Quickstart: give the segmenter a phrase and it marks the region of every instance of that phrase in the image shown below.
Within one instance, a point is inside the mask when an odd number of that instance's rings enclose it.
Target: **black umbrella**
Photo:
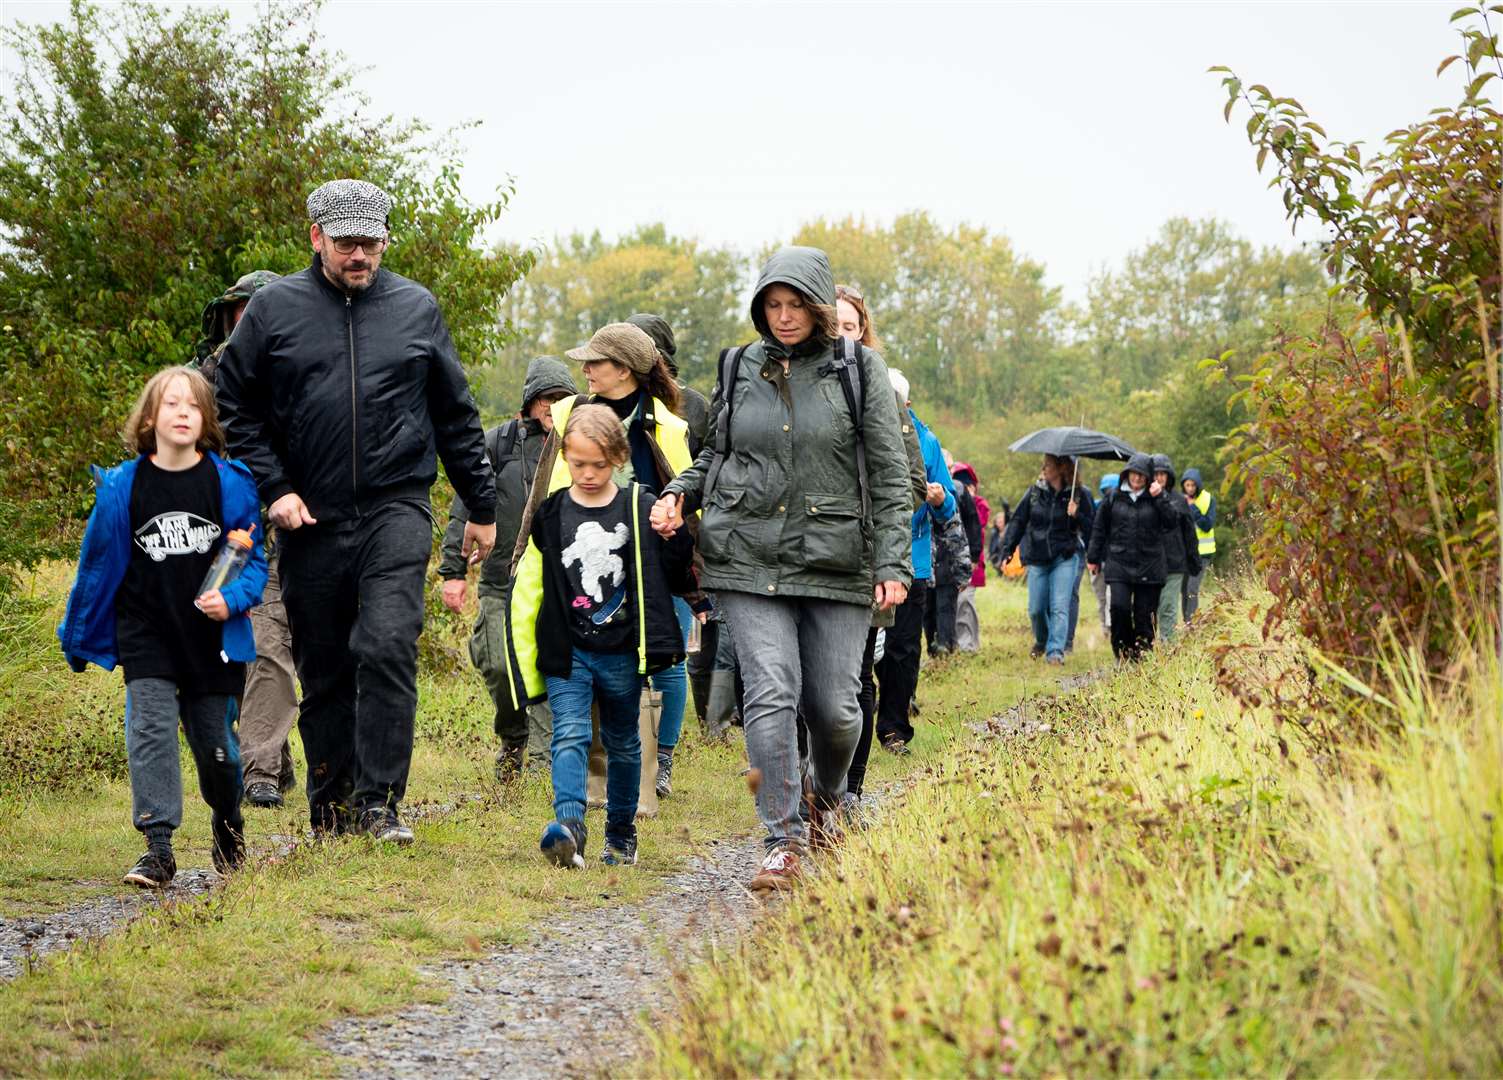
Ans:
[[[1133,447],[1111,435],[1077,426],[1063,426],[1040,429],[1014,442],[1008,449],[1015,452],[1050,454],[1061,457],[1083,457],[1108,460],[1127,460],[1136,452]]]

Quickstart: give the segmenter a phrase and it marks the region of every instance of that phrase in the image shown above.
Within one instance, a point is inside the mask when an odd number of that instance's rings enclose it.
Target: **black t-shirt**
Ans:
[[[565,494],[561,511],[561,556],[570,590],[570,633],[575,646],[594,652],[619,653],[636,651],[634,606],[628,594],[626,560],[632,557],[630,530],[628,524],[628,489],[622,488],[610,503],[601,507],[584,507],[575,502],[571,494]]]
[[[194,605],[201,584],[222,542],[222,499],[218,472],[207,454],[193,468],[168,472],[143,457],[137,468],[130,495],[131,559],[115,602],[117,646],[126,679],[167,678],[189,692],[240,694],[244,683],[244,664],[222,658],[222,624],[209,618]]]

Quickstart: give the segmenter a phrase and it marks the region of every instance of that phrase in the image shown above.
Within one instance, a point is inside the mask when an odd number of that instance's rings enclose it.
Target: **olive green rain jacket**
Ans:
[[[873,351],[864,351],[866,393],[862,396],[870,515],[863,512],[853,418],[834,365],[838,356],[834,341],[816,336],[790,349],[771,334],[762,311],[762,295],[772,284],[787,284],[822,305],[835,305],[834,279],[825,253],[809,247],[788,247],[775,254],[764,267],[752,301],[752,321],[762,337],[742,354],[732,398],[729,446],[712,491],[705,490],[725,413],[725,389],[717,384],[711,399],[712,422],[705,445],[693,465],[663,490],[684,495],[684,511],[701,510],[699,547],[703,562],[702,587],[772,596],[808,597],[871,605],[874,583],[889,580],[910,584],[912,494],[900,420],[883,358]]]

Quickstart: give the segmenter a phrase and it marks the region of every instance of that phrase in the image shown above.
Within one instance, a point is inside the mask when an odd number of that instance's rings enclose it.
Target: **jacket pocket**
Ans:
[[[731,536],[739,518],[743,490],[717,485],[708,502],[702,509],[699,527],[699,551],[706,560],[728,560],[731,556]]]
[[[431,437],[431,426],[424,420],[417,417],[409,410],[403,409],[397,415],[394,423],[389,424],[376,451],[374,468],[370,471],[370,481],[377,486],[389,485],[413,478],[426,455]]]
[[[803,539],[804,564],[807,568],[854,573],[862,568],[864,547],[860,500],[845,496],[821,495],[805,495],[805,523]]]

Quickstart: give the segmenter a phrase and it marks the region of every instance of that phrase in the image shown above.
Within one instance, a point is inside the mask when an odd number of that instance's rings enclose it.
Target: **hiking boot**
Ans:
[[[809,847],[814,852],[828,852],[837,848],[843,836],[843,832],[838,811],[834,809],[823,810],[811,806],[807,827]]]
[[[170,850],[164,852],[149,849],[123,877],[124,883],[137,885],[142,888],[165,888],[175,876],[176,868],[175,860]]]
[[[657,757],[658,773],[655,788],[656,795],[660,798],[666,798],[672,794],[671,778],[673,763],[672,754],[665,754],[660,752]]]
[[[358,827],[359,832],[379,842],[405,846],[413,843],[415,839],[412,829],[401,822],[396,812],[385,805],[367,808],[360,816]]]
[[[601,860],[603,864],[610,866],[633,866],[637,860],[637,842],[634,826],[630,835],[613,835],[608,832]]]
[[[1033,660],[1036,660],[1045,655],[1045,648],[1036,644],[1030,649],[1029,657]]]
[[[907,741],[897,735],[889,735],[881,739],[882,748],[886,751],[895,755],[908,755],[910,751]]]
[[[215,870],[222,875],[226,875],[243,864],[245,852],[243,833],[243,822],[233,822],[217,819],[213,823],[213,844],[212,859]]]
[[[495,765],[495,778],[498,783],[504,784],[516,779],[520,776],[523,770],[525,746],[517,745],[515,746],[503,746],[497,753]]]
[[[540,843],[540,848],[545,857],[556,866],[563,868],[583,868],[585,864],[583,854],[587,836],[586,825],[582,820],[573,819],[566,821],[554,821],[544,829]]]
[[[839,808],[840,817],[845,828],[852,831],[864,829],[868,823],[866,811],[860,795],[848,790],[843,796]]]
[[[256,808],[281,808],[284,804],[284,798],[276,783],[265,781],[256,781],[247,786],[243,801]]]
[[[786,891],[795,887],[801,878],[800,861],[798,854],[787,845],[781,845],[768,852],[748,887],[755,891]]]

